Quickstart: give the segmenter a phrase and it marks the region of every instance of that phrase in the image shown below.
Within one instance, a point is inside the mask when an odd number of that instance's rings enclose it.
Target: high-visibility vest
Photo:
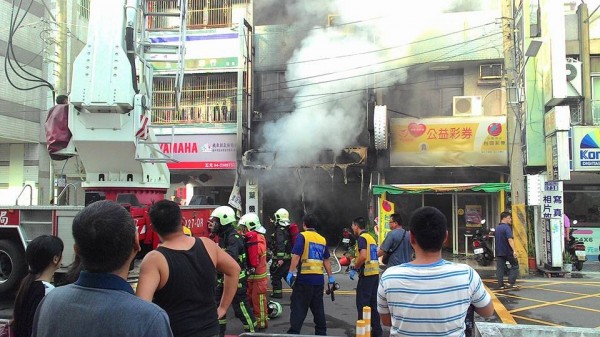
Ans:
[[[374,239],[370,234],[364,232],[359,235],[366,240],[367,246],[366,248],[367,252],[367,256],[366,260],[364,264],[364,268],[363,272],[364,276],[370,276],[379,274],[379,263],[377,253],[377,245]]]
[[[314,231],[305,231],[298,234],[304,236],[304,247],[301,259],[301,265],[300,274],[323,274],[323,265],[324,253],[327,248],[326,241],[323,236]]]

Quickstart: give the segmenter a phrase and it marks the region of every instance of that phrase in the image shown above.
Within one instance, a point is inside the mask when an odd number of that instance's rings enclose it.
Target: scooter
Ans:
[[[573,266],[577,271],[581,271],[583,267],[583,263],[588,260],[587,259],[586,247],[583,241],[579,240],[573,236],[574,228],[570,228],[569,232],[569,236],[567,244],[567,252],[570,253]],[[573,224],[577,223],[576,219]]]
[[[487,266],[491,264],[494,259],[494,254],[488,243],[489,239],[492,238],[495,231],[496,230],[492,228],[487,234],[484,234],[484,228],[485,220],[481,220],[482,228],[475,230],[472,240],[473,251],[475,256],[475,260],[482,266]]]
[[[356,244],[356,239],[353,234],[351,229],[347,228],[343,229],[342,237],[338,245],[333,251],[331,255],[337,263],[336,262],[337,266],[332,266],[332,273],[338,273],[342,271],[342,267],[346,267],[345,272],[348,272],[353,258],[349,253],[351,249]],[[343,252],[341,257],[337,256],[338,249],[341,249]]]

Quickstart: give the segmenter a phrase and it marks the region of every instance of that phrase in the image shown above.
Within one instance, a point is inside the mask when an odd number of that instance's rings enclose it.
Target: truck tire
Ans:
[[[24,252],[17,244],[8,240],[0,240],[0,294],[6,294],[16,289],[26,272],[26,264]]]

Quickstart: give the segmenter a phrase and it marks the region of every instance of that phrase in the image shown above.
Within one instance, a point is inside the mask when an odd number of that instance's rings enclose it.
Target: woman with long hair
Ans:
[[[29,272],[22,281],[16,295],[13,316],[12,327],[17,337],[27,337],[31,336],[33,319],[38,305],[42,299],[54,286],[50,283],[54,273],[59,268],[62,256],[64,245],[61,239],[55,236],[45,235],[41,235],[30,242],[26,249],[26,258],[29,268]]]

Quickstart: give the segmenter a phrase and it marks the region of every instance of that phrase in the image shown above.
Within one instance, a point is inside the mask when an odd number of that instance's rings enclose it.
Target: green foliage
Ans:
[[[563,253],[563,264],[570,264],[572,262],[571,258],[571,254],[569,252],[565,251]]]

